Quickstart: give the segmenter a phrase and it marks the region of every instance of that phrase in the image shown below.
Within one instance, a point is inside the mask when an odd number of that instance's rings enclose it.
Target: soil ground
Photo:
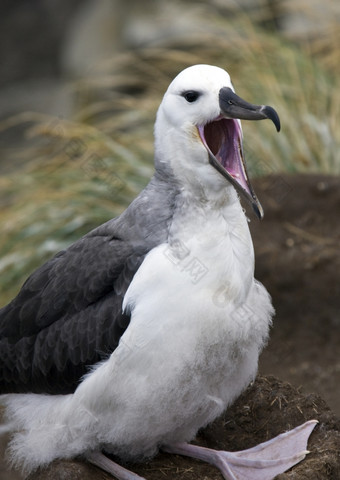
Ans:
[[[287,380],[296,386],[302,386],[304,392],[315,392],[322,396],[334,412],[340,417],[340,220],[340,179],[336,177],[315,175],[292,176],[282,175],[259,179],[253,184],[264,208],[265,216],[261,223],[253,219],[250,224],[254,243],[256,258],[256,277],[266,286],[272,297],[276,312],[269,343],[261,356],[260,365],[260,372],[264,374],[273,374],[282,380]]]
[[[339,422],[333,414],[340,415],[340,258],[339,251],[340,229],[340,179],[336,177],[310,175],[298,176],[277,175],[252,182],[265,210],[265,218],[261,223],[249,212],[250,223],[256,255],[256,276],[267,288],[272,296],[276,312],[269,344],[261,356],[260,369],[261,374],[273,374],[282,380],[291,382],[297,389],[270,377],[258,379],[226,414],[198,436],[199,444],[220,448],[245,449],[315,416],[321,422],[312,435],[310,448],[313,452],[305,461],[288,473],[277,477],[283,480],[289,479],[330,480],[339,479],[340,443]],[[154,461],[142,466],[136,466],[135,471],[151,480],[166,478],[217,480],[223,478],[213,467],[180,457],[161,454]],[[78,462],[62,462],[61,466],[34,476],[29,480],[109,478],[94,469]],[[15,479],[5,472],[0,476],[4,480]]]

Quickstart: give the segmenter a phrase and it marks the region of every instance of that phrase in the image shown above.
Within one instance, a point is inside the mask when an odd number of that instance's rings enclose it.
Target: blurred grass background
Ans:
[[[339,25],[332,15],[332,0],[324,0],[322,9],[331,13],[326,29],[311,35],[310,30],[291,37],[279,28],[280,15],[297,14],[318,24],[314,3],[299,1],[254,2],[254,6],[246,8],[235,2],[211,1],[204,2],[174,2],[185,17],[192,18],[192,28],[176,30],[175,17],[163,20],[169,24],[174,21],[174,34],[139,44],[131,48],[118,47],[96,63],[89,75],[81,75],[70,81],[73,108],[68,118],[34,111],[3,116],[0,122],[0,140],[3,147],[0,162],[0,307],[14,296],[27,276],[40,264],[93,228],[121,212],[147,183],[153,171],[153,125],[157,108],[170,81],[183,68],[196,63],[208,63],[228,69],[238,94],[251,102],[272,105],[279,113],[282,123],[282,131],[278,136],[269,122],[243,122],[245,150],[251,176],[280,172],[319,172],[339,175],[340,171],[340,130],[337,125],[340,111],[339,62]]]

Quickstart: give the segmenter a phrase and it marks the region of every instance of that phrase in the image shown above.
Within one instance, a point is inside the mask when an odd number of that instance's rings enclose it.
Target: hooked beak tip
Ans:
[[[222,87],[219,92],[219,101],[221,112],[226,118],[252,120],[271,119],[277,130],[280,131],[281,126],[279,117],[276,111],[272,107],[264,105],[258,105],[252,104],[244,100],[240,97],[229,87]]]
[[[279,132],[281,128],[280,120],[278,115],[274,108],[273,108],[269,106],[263,106],[261,109],[261,113],[268,119],[272,120],[276,128],[277,132]]]

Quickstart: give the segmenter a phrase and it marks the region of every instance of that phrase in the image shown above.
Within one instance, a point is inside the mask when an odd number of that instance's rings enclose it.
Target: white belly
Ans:
[[[253,277],[252,248],[249,233],[241,228],[225,235],[226,225],[215,223],[214,234],[178,237],[172,248],[167,244],[162,244],[150,252],[132,281],[124,300],[125,307],[131,312],[131,322],[118,347],[109,360],[95,371],[80,387],[74,397],[82,397],[88,408],[100,421],[100,439],[107,449],[126,459],[134,459],[154,454],[159,445],[191,440],[199,428],[214,420],[238,396],[256,374],[259,353],[267,337],[273,311],[268,293]],[[96,392],[96,398],[89,402],[88,391]],[[103,413],[103,403],[108,407]],[[234,243],[240,247],[236,252]]]

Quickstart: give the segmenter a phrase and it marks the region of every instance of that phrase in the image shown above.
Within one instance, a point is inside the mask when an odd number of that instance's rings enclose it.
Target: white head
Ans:
[[[252,105],[236,95],[229,75],[226,71],[218,67],[206,65],[195,65],[182,71],[171,83],[158,110],[155,128],[155,163],[158,170],[170,170],[183,187],[204,187],[208,190],[221,190],[227,180],[250,201],[258,216],[262,215],[261,207],[251,187],[247,174],[242,151],[242,133],[240,119],[259,119],[270,118],[279,130],[280,126],[277,114],[271,107]]]
[[[184,127],[189,124],[194,125],[203,125],[210,121],[212,121],[220,115],[219,96],[219,92],[222,87],[228,87],[234,90],[228,73],[219,67],[207,65],[195,65],[184,70],[171,82],[161,104],[160,109],[163,113],[169,124],[176,128]]]

